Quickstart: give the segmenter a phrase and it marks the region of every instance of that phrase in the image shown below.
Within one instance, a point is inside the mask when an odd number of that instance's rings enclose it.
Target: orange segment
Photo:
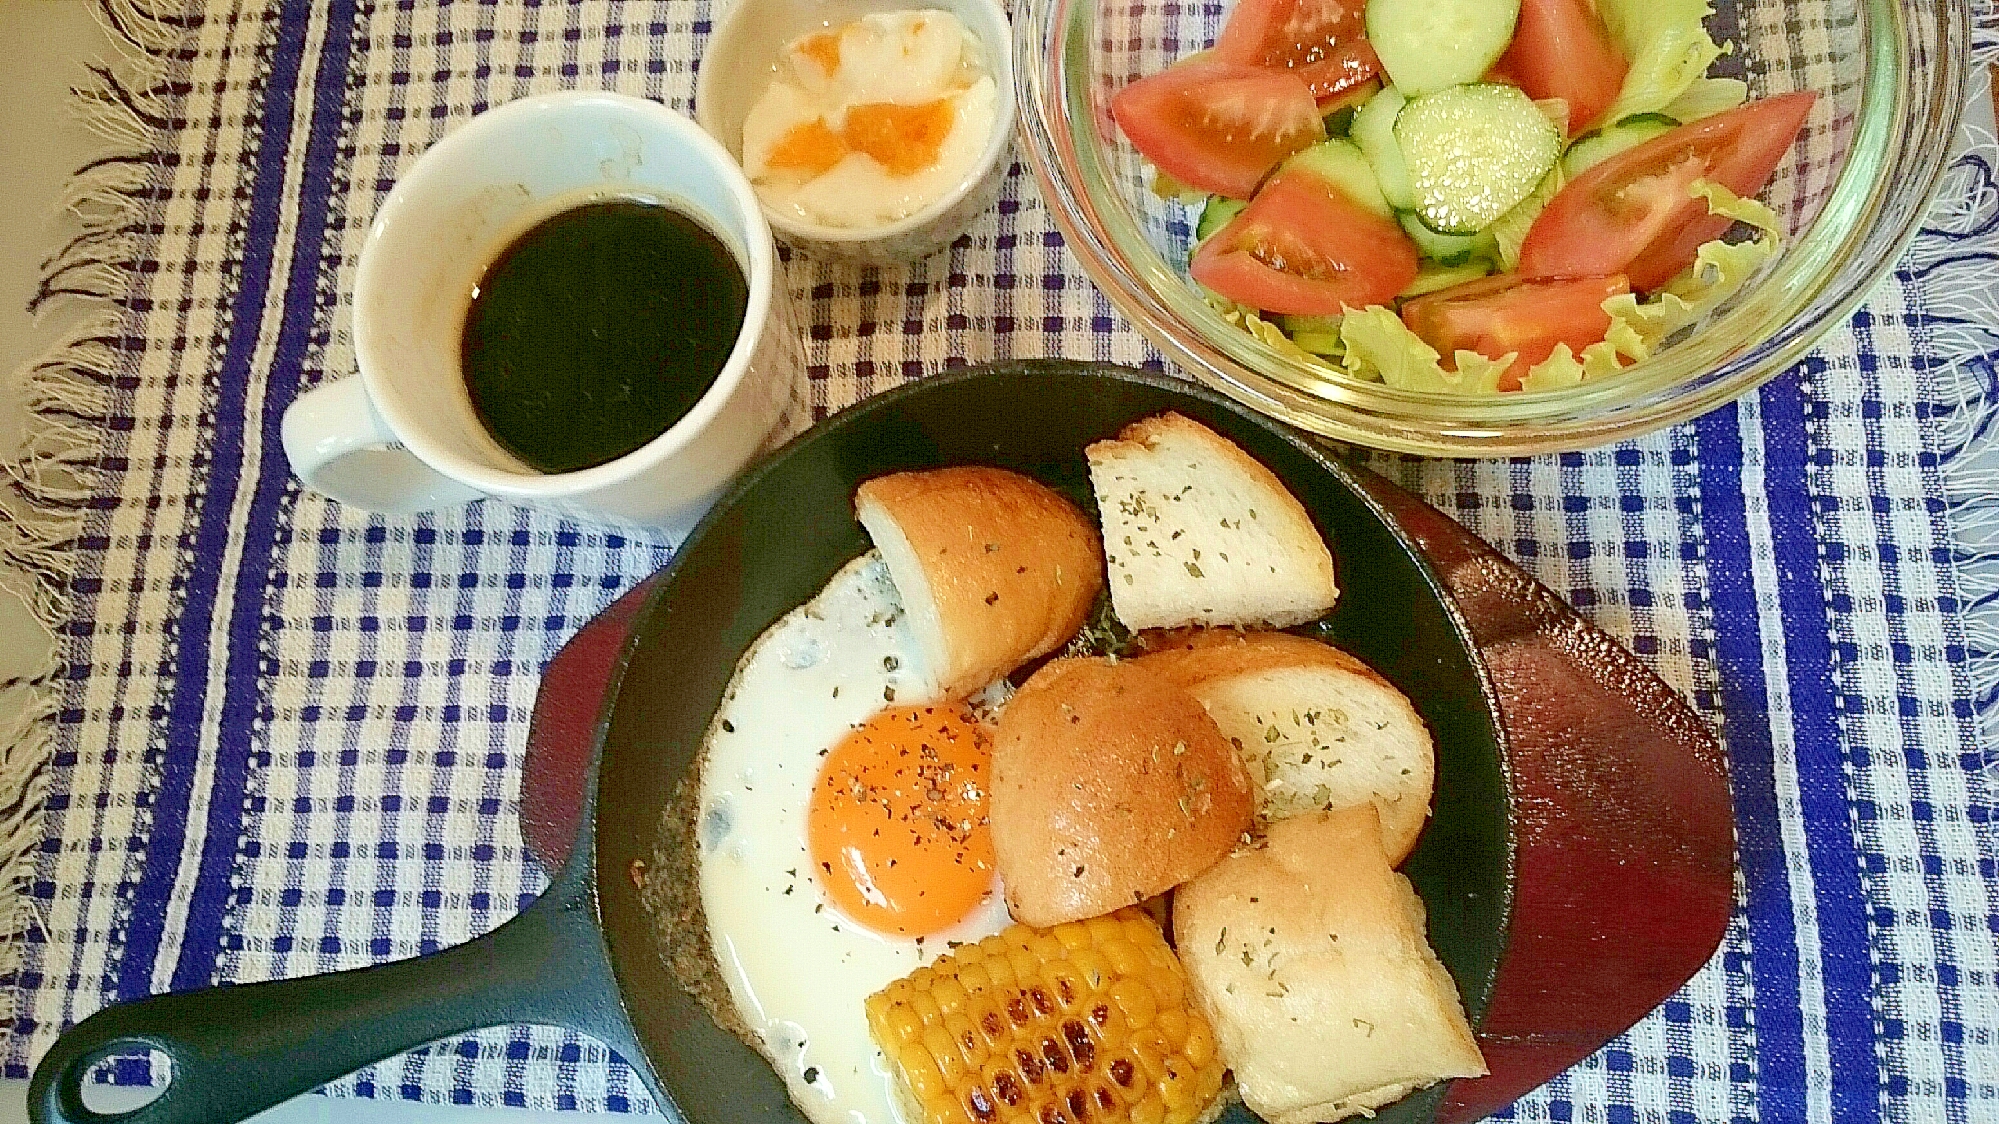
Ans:
[[[823,118],[815,118],[810,122],[793,127],[782,136],[767,158],[768,167],[775,170],[801,171],[810,176],[818,176],[836,165],[848,154],[849,146],[840,134],[829,127]]]
[[[797,53],[814,61],[829,79],[838,69],[841,59],[840,31],[827,31],[812,36],[798,43],[795,49]]]
[[[956,106],[952,99],[946,98],[917,105],[906,106],[892,103],[875,103],[853,106],[847,112],[844,129],[846,143],[854,150],[870,155],[893,175],[906,176],[930,167],[935,163],[956,119]]]
[[[844,913],[874,931],[901,936],[925,936],[948,928],[975,908],[992,886],[994,861],[985,805],[991,754],[987,731],[960,710],[904,707],[881,711],[846,735],[823,762],[808,808],[808,839],[815,876],[830,900]]]

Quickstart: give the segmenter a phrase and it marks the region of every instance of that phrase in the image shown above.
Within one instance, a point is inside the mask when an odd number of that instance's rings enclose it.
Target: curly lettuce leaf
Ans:
[[[1395,389],[1480,395],[1497,394],[1499,380],[1511,364],[1511,358],[1496,360],[1468,351],[1458,351],[1454,357],[1458,369],[1450,372],[1443,367],[1439,353],[1408,329],[1394,311],[1384,306],[1373,306],[1363,310],[1348,310],[1341,330],[1346,349],[1344,368],[1356,377],[1378,380]]]
[[[1570,120],[1571,110],[1569,102],[1562,98],[1547,98],[1533,101],[1534,106],[1550,123],[1556,130],[1560,137],[1567,138],[1570,134]]]
[[[1260,311],[1250,306],[1240,304],[1204,288],[1203,294],[1207,302],[1223,320],[1241,329],[1290,359],[1313,362],[1326,362],[1325,358],[1301,348],[1278,326],[1263,318]]]
[[[1634,114],[1661,112],[1687,91],[1724,51],[1709,35],[1703,21],[1714,12],[1709,0],[1599,0],[1598,10],[1630,65],[1623,88],[1604,119],[1616,122]]]
[[[1779,249],[1783,230],[1781,221],[1771,209],[1756,199],[1739,197],[1724,186],[1697,179],[1690,192],[1705,201],[1711,214],[1724,216],[1754,228],[1758,237],[1738,244],[1717,239],[1701,245],[1691,268],[1669,282],[1665,288],[1642,302],[1633,293],[1614,297],[1604,303],[1604,308],[1613,323],[1606,339],[1624,358],[1634,362],[1648,358],[1670,335],[1693,323],[1740,290]]]
[[[1485,232],[1492,238],[1502,271],[1510,272],[1518,268],[1520,250],[1534,222],[1566,182],[1562,165],[1558,162],[1529,196],[1490,225]]]
[[[1604,340],[1586,347],[1579,357],[1565,343],[1559,344],[1549,358],[1533,367],[1522,380],[1522,390],[1539,391],[1571,388],[1583,382],[1616,373],[1624,367],[1624,361],[1614,345]]]
[[[1660,112],[1684,125],[1742,106],[1748,99],[1748,85],[1742,79],[1714,77],[1698,79]]]
[[[1739,197],[1721,185],[1702,180],[1693,183],[1691,193],[1705,202],[1710,212],[1753,227],[1758,237],[1738,244],[1715,239],[1698,248],[1694,265],[1648,299],[1626,293],[1603,302],[1612,322],[1605,339],[1576,352],[1564,343],[1523,377],[1522,390],[1560,390],[1613,374],[1630,364],[1651,357],[1665,341],[1739,291],[1778,251],[1783,231],[1779,216],[1757,199]],[[1340,348],[1330,355],[1315,355],[1301,348],[1258,311],[1209,292],[1206,299],[1221,317],[1291,358],[1326,364],[1355,378],[1381,382],[1396,389],[1479,396],[1495,395],[1515,356],[1495,359],[1461,349],[1452,357],[1456,370],[1445,369],[1440,354],[1408,328],[1394,310],[1383,305],[1347,311],[1338,326]]]

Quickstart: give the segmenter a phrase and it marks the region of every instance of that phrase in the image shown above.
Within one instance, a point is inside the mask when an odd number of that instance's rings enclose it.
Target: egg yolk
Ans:
[[[844,138],[828,126],[823,118],[815,118],[810,122],[793,127],[784,134],[767,158],[767,165],[774,169],[802,171],[813,176],[822,174],[838,164],[847,155],[849,148]]]
[[[873,157],[893,175],[906,176],[934,165],[956,120],[956,106],[950,98],[944,98],[916,105],[873,103],[852,106],[847,112],[844,129],[846,143],[853,149]]]
[[[827,896],[846,915],[880,933],[909,937],[938,933],[964,918],[991,888],[994,857],[986,820],[990,751],[987,731],[963,712],[946,708],[902,707],[881,711],[848,733],[827,755],[814,786],[808,814],[808,838],[815,873]]]
[[[810,37],[798,43],[795,48],[799,54],[814,61],[827,77],[833,77],[839,68],[841,59],[840,31],[828,31]]]

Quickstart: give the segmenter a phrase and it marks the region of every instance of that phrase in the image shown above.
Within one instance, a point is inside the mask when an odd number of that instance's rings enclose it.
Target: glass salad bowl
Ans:
[[[1224,319],[1186,275],[1197,208],[1154,194],[1149,167],[1112,122],[1109,100],[1118,89],[1214,42],[1231,4],[1214,0],[1023,0],[1014,17],[1023,145],[1057,225],[1092,279],[1167,357],[1202,380],[1274,416],[1327,437],[1377,448],[1430,455],[1509,455],[1588,448],[1693,417],[1731,401],[1788,368],[1864,299],[1913,237],[1945,164],[1968,90],[1969,0],[1719,0],[1706,26],[1729,50],[1709,73],[1746,79],[1752,99],[1808,89],[1821,96],[1762,197],[1789,231],[1778,254],[1745,285],[1642,362],[1568,387],[1481,395],[1397,389],[1265,342]]]

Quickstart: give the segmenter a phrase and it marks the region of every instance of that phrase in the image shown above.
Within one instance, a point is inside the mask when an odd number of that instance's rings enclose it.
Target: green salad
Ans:
[[[1122,88],[1111,103],[1118,126],[1156,169],[1156,189],[1199,207],[1190,272],[1221,316],[1280,350],[1402,389],[1482,394],[1567,387],[1649,357],[1665,340],[1739,289],[1778,248],[1782,224],[1755,196],[1766,186],[1816,102],[1809,92],[1749,101],[1745,82],[1706,73],[1724,51],[1707,32],[1708,0],[1238,0],[1213,48]]]

